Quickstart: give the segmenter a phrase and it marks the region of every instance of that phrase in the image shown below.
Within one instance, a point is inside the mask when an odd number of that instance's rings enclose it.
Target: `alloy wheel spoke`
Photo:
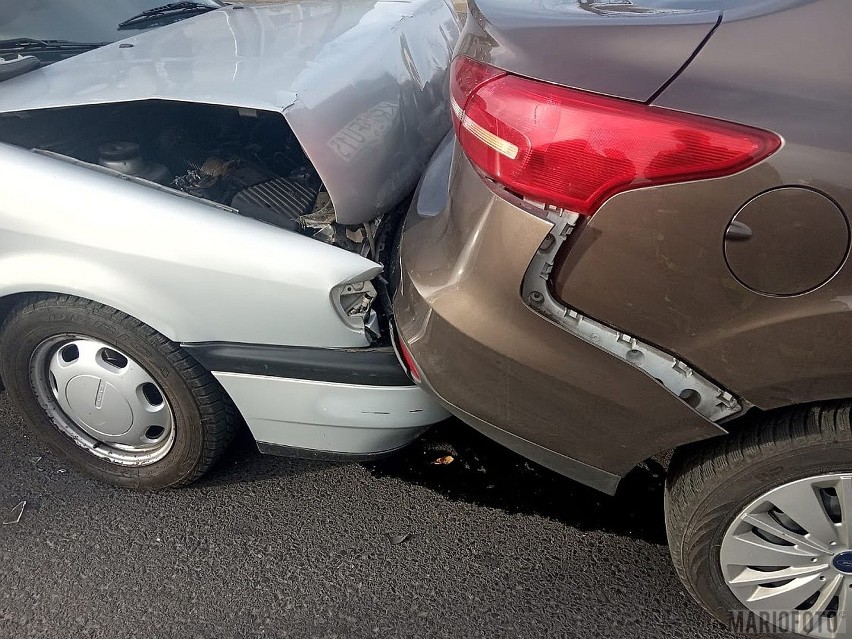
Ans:
[[[734,566],[793,567],[810,565],[815,563],[816,553],[793,546],[784,546],[765,541],[750,533],[747,533],[727,538],[722,547],[721,558],[723,565]]]
[[[837,594],[839,588],[843,586],[844,576],[839,573],[825,583],[817,600],[808,611],[815,614],[824,612],[828,605]]]
[[[803,617],[805,622],[802,628],[804,632],[809,634],[813,632],[822,630],[821,626],[823,622],[827,621],[823,614],[828,606],[836,595],[839,588],[842,587],[844,579],[843,575],[838,574],[825,584],[820,592],[819,596],[813,605],[807,609],[807,616]]]
[[[792,611],[801,605],[815,593],[820,590],[824,583],[816,574],[808,577],[798,578],[785,585],[772,588],[758,587],[748,600],[757,610],[770,611]]]
[[[744,508],[725,533],[719,552],[719,561],[731,592],[747,609],[757,613],[786,613],[799,624],[796,631],[825,639],[852,638],[846,617],[852,610],[852,571],[849,567],[852,554],[852,534],[846,524],[852,519],[852,473],[838,472],[801,479],[773,488]]]
[[[759,586],[763,584],[780,581],[799,578],[814,575],[818,575],[823,572],[829,567],[824,563],[822,564],[811,564],[804,566],[783,568],[775,571],[764,571],[747,568],[743,569],[741,573],[728,581],[732,586],[738,587],[751,586]]]
[[[849,525],[852,520],[852,475],[843,475],[837,483],[836,489],[841,511],[841,523],[838,532],[840,538],[840,542],[848,548],[852,547],[852,526]]]
[[[789,530],[776,521],[772,516],[767,513],[749,514],[743,518],[743,521],[761,530],[815,553],[827,553],[831,551],[830,544],[825,544],[815,538],[811,539],[803,535]]]
[[[786,515],[808,532],[810,536],[826,544],[837,541],[837,530],[835,525],[829,517],[813,485],[809,482],[793,483],[772,496],[771,502]]]
[[[837,616],[840,621],[842,633],[836,636],[848,636],[852,635],[852,621],[848,616],[850,612],[850,603],[852,603],[852,577],[846,576],[843,580],[838,593],[838,597]]]

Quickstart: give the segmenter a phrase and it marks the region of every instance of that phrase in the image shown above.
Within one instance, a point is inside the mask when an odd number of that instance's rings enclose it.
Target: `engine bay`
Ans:
[[[59,154],[232,208],[239,214],[277,227],[309,236],[326,243],[375,259],[375,237],[378,220],[355,228],[337,224],[332,202],[319,176],[284,119],[279,114],[211,105],[161,101],[145,101],[14,113],[0,116],[0,140],[21,147]]]

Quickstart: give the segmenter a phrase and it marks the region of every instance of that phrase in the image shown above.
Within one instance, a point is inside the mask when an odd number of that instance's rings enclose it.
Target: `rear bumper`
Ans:
[[[720,434],[722,430],[678,399],[649,375],[566,331],[526,306],[520,296],[523,277],[552,224],[527,212],[494,194],[462,155],[456,154],[443,210],[435,213],[435,193],[424,193],[426,177],[405,222],[401,246],[401,280],[394,301],[395,322],[420,371],[424,384],[438,395],[451,412],[510,447],[555,470],[606,491],[614,491],[619,478],[644,459],[668,448]],[[441,171],[433,165],[426,176]]]

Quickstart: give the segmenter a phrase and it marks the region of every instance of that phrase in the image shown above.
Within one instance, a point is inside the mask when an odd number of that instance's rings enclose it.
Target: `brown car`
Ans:
[[[394,310],[400,349],[413,378],[435,394],[459,418],[534,461],[610,494],[639,462],[674,451],[667,478],[667,521],[673,562],[691,594],[711,613],[741,629],[784,631],[823,637],[846,636],[852,589],[852,268],[848,264],[852,195],[852,4],[847,0],[572,0],[476,0],[471,9],[452,67],[450,94],[455,130],[433,157],[403,226]]]

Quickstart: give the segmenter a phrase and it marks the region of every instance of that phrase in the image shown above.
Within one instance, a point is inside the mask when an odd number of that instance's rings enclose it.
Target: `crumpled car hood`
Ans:
[[[282,113],[326,184],[340,224],[359,224],[387,212],[413,189],[429,157],[451,125],[445,97],[446,73],[459,31],[456,13],[445,0],[363,0],[359,1],[308,0],[272,6],[231,6],[141,34],[7,81],[0,86],[0,113],[145,100],[167,100],[205,103]]]

